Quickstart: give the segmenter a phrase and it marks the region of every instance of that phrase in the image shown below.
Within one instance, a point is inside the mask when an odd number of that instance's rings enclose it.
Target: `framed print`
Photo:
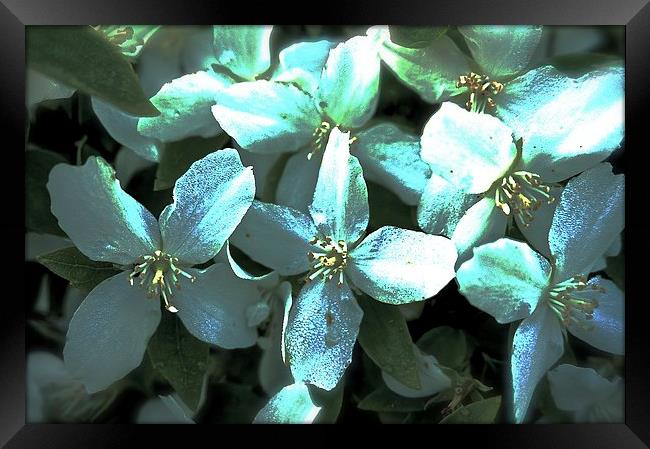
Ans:
[[[2,314],[3,358],[0,443],[9,448],[127,447],[148,444],[186,445],[210,423],[247,446],[267,432],[328,432],[375,424],[401,424],[394,433],[378,425],[365,434],[398,442],[408,431],[504,447],[648,447],[648,339],[643,288],[646,249],[644,120],[649,90],[645,75],[650,7],[643,2],[551,2],[544,5],[410,2],[403,5],[327,4],[315,17],[301,16],[298,8],[262,5],[250,16],[250,5],[160,2],[143,5],[3,1],[0,11],[3,48],[2,112],[6,131],[3,215],[7,279]],[[24,283],[14,283],[20,265]]]

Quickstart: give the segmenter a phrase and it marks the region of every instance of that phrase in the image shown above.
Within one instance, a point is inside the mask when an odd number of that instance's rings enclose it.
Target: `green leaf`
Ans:
[[[144,45],[160,28],[160,26],[150,25],[101,25],[94,28],[104,34],[106,39],[112,44],[118,47],[122,54],[130,58],[135,59],[140,53]]]
[[[56,164],[67,162],[65,158],[58,154],[51,151],[38,149],[26,150],[25,157],[26,164],[25,169],[25,221],[27,229],[36,232],[65,236],[65,234],[60,228],[57,220],[51,212],[50,207],[51,206],[49,193],[46,187],[50,171]]]
[[[495,422],[501,403],[501,396],[496,396],[469,404],[469,405],[460,407],[452,413],[441,420],[439,424],[491,424]]]
[[[447,32],[448,26],[425,27],[403,26],[389,26],[390,38],[392,42],[406,48],[423,48],[431,44],[431,42]]]
[[[72,287],[79,289],[86,292],[90,292],[93,288],[106,279],[120,273],[111,263],[94,261],[88,258],[79,251],[75,246],[71,247],[62,249],[43,255],[37,257],[37,261],[46,267],[55,274],[69,281]]]
[[[424,410],[429,398],[407,398],[396,394],[385,386],[381,386],[363,399],[358,405],[359,409],[380,412],[416,412]]]
[[[611,55],[598,53],[583,53],[579,54],[570,54],[557,56],[544,61],[544,65],[552,65],[560,71],[570,76],[581,76],[588,72],[612,66],[623,65],[623,61],[619,57]]]
[[[223,148],[230,138],[226,133],[208,139],[199,137],[191,137],[180,141],[167,144],[162,154],[160,162],[158,165],[154,187],[155,191],[172,188],[178,178],[184,174],[194,162],[215,151]]]
[[[382,303],[366,296],[359,296],[359,303],[365,313],[361,324],[358,339],[361,346],[368,356],[384,371],[406,386],[417,389],[421,387],[412,340],[404,317],[396,306]]]
[[[328,391],[320,389],[312,385],[309,385],[310,394],[314,404],[322,408],[316,418],[315,423],[324,424],[335,424],[341,410],[343,399],[345,382],[341,381],[333,390]]]
[[[463,331],[446,326],[442,326],[433,329],[426,333],[418,340],[416,344],[424,353],[434,355],[440,364],[461,372],[467,365],[471,356],[471,351],[466,337]]]
[[[164,313],[159,326],[150,341],[147,352],[154,368],[167,380],[187,406],[195,412],[199,409],[208,363],[209,345],[197,339],[186,330],[182,323],[175,315]]]
[[[155,116],[160,113],[145,96],[138,79],[131,65],[115,46],[110,43],[101,33],[88,26],[33,26],[27,28],[26,39],[27,62],[30,67],[70,87],[75,88],[111,103],[123,111],[136,116]]]
[[[403,229],[418,230],[418,229],[412,217],[411,207],[403,203],[397,195],[385,188],[367,180],[368,197],[370,213],[370,220],[369,225],[370,229],[378,229],[384,226],[395,226]]]

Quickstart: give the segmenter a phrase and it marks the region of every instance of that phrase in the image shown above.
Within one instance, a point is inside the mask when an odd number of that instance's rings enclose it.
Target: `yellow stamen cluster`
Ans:
[[[466,87],[470,93],[469,99],[466,103],[467,111],[484,112],[486,107],[493,108],[497,105],[492,97],[500,93],[503,89],[504,85],[496,81],[491,81],[488,76],[483,76],[473,72],[468,73],[470,74],[460,76],[456,84],[457,88]]]
[[[343,271],[347,263],[347,258],[348,250],[346,242],[342,240],[335,242],[330,235],[321,240],[316,236],[309,242],[321,247],[324,251],[314,252],[309,252],[308,255],[311,265],[310,271],[304,281],[309,283],[320,276],[323,280],[328,281],[338,276],[337,285],[343,286]]]
[[[594,311],[598,306],[598,300],[581,295],[587,292],[592,292],[605,293],[605,289],[600,286],[587,284],[587,276],[576,276],[557,284],[549,291],[548,299],[548,303],[551,309],[558,317],[564,325],[575,324],[585,328],[584,320],[592,320]]]
[[[157,249],[153,255],[146,255],[142,256],[137,260],[132,272],[129,276],[129,282],[132,287],[136,277],[140,279],[139,286],[146,288],[147,296],[150,298],[162,297],[167,311],[174,313],[179,310],[171,304],[170,300],[174,293],[174,289],[180,289],[181,287],[179,276],[187,278],[191,282],[195,282],[195,277],[184,271],[177,266],[178,262],[178,258],[169,255]]]
[[[307,159],[310,161],[314,154],[322,150],[325,145],[327,141],[327,137],[331,129],[331,125],[328,121],[324,121],[314,130],[313,134],[314,140],[312,146],[312,151],[308,152]]]
[[[514,214],[519,218],[524,226],[528,227],[533,218],[533,212],[539,209],[543,203],[550,204],[555,201],[555,197],[550,194],[551,187],[557,187],[555,183],[544,184],[539,175],[525,171],[518,171],[504,177],[497,186],[495,192],[495,204],[507,215]]]

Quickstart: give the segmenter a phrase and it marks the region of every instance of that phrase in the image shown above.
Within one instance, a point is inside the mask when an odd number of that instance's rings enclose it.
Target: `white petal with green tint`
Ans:
[[[379,229],[368,236],[350,254],[346,273],[355,286],[377,300],[391,304],[402,304],[424,300],[435,295],[455,276],[454,266],[457,258],[456,248],[449,238],[387,226]]]
[[[431,164],[434,172],[470,193],[484,193],[511,166],[516,154],[516,148],[512,139],[512,131],[497,118],[489,115],[470,112],[453,103],[445,102],[429,120],[425,126],[421,140],[421,158]]]
[[[183,263],[191,265],[203,263],[214,257],[239,223],[253,201],[255,189],[253,174],[251,168],[243,166],[235,149],[223,149],[210,154],[192,164],[186,173],[177,180],[174,189],[174,202],[166,207],[161,214],[159,221],[165,252],[178,258]]]
[[[601,376],[593,368],[584,368],[566,364],[562,364],[548,372],[548,376],[550,391],[555,403],[559,409],[567,411],[579,411],[587,408],[595,404],[600,401],[605,401],[616,391],[619,386],[617,382],[608,380]]]
[[[286,357],[295,380],[311,384],[326,390],[332,390],[337,384],[351,361],[354,344],[356,340],[363,313],[349,287],[345,284],[338,286],[335,280],[325,282],[319,279],[303,287],[293,305],[285,334]]]
[[[123,191],[112,167],[102,159],[91,155],[83,166],[73,166],[66,164],[58,164],[51,170],[47,187],[50,194],[52,213],[57,217],[59,224],[80,251],[92,260],[111,262],[123,265],[131,264],[140,256],[151,253],[160,247],[160,236],[157,223],[153,215],[132,197]]]
[[[461,265],[457,273],[460,294],[464,295],[472,305],[492,315],[500,323],[507,323],[527,317],[534,311],[548,284],[551,268],[549,262],[524,243],[505,238],[474,248],[473,258]]]
[[[316,108],[312,97],[290,84],[262,80],[254,82],[237,83],[223,90],[217,95],[216,103],[212,108],[212,112],[222,129],[235,139],[242,148],[255,152],[279,153],[293,152],[306,145],[313,139],[313,133],[322,121],[321,116]]]
[[[456,86],[459,76],[467,74],[470,70],[469,61],[450,38],[443,35],[434,40],[429,46],[422,48],[405,48],[386,39],[380,49],[381,58],[396,75],[403,82],[418,93],[423,100],[429,103],[437,103],[445,101],[461,93],[463,89]]]
[[[293,209],[268,203],[254,201],[250,208],[233,234],[230,241],[254,260],[276,271],[281,275],[294,275],[308,271],[309,267],[308,253],[319,250],[308,242],[317,234],[317,230],[309,216]]]
[[[151,161],[158,162],[163,148],[164,144],[156,139],[145,136],[138,132],[137,127],[139,118],[125,113],[105,102],[94,97],[92,97],[91,101],[94,112],[99,120],[111,137],[121,144],[132,150],[142,157]]]
[[[367,36],[356,36],[340,44],[329,53],[329,57],[323,70],[317,94],[317,101],[321,109],[336,125],[340,125],[346,128],[355,128],[363,126],[374,114],[378,99],[380,64],[377,44]]]
[[[417,205],[430,173],[429,165],[420,158],[420,138],[412,134],[407,133],[392,123],[386,122],[374,126],[355,135],[356,139],[350,148],[351,154],[358,158],[363,169],[365,178],[381,185],[398,195],[401,200],[409,205]]]
[[[579,296],[597,301],[598,306],[593,313],[593,319],[589,320],[580,319],[579,323],[572,323],[566,328],[575,336],[601,350],[620,355],[624,354],[625,327],[624,322],[624,294],[613,282],[596,276],[588,281],[588,285],[601,287],[605,291],[601,293],[596,291],[587,290],[579,293]]]
[[[539,174],[545,181],[554,182],[569,178],[593,166],[604,159],[621,144],[624,133],[624,71],[622,67],[594,70],[577,79],[568,77],[551,66],[545,66],[533,70],[507,84],[502,93],[496,98],[497,106],[496,114],[514,130],[516,138],[523,138],[523,160],[525,169]]]
[[[279,66],[274,73],[271,79],[274,81],[279,81],[296,83],[300,88],[313,95],[315,94],[319,84],[323,68],[328,58],[331,49],[334,47],[335,43],[325,40],[313,42],[300,42],[292,45],[279,52]]]
[[[160,302],[158,298],[147,298],[145,290],[136,285],[130,286],[128,280],[128,273],[124,272],[102,282],[90,292],[75,313],[69,325],[63,354],[66,368],[71,375],[83,382],[88,392],[92,393],[105,389],[140,365],[150,337],[158,326],[161,317]]]
[[[461,263],[470,258],[472,249],[486,243],[492,242],[504,236],[506,229],[507,221],[507,217],[500,209],[495,206],[495,201],[491,198],[483,198],[468,209],[458,222],[451,238],[458,250],[458,262]]]
[[[217,93],[224,88],[232,83],[231,79],[222,74],[201,71],[186,75],[167,83],[150,100],[162,114],[155,117],[143,117],[138,120],[137,129],[142,135],[165,142],[176,141],[192,136],[210,137],[222,132],[210,109],[215,103]]]
[[[213,29],[213,41],[217,63],[227,68],[232,72],[242,78],[252,80],[258,75],[266,71],[270,66],[270,50],[269,41],[272,30],[272,26],[215,25]]]
[[[497,81],[507,78],[520,72],[527,67],[536,49],[542,35],[542,26],[511,26],[481,25],[477,26],[463,26],[458,28],[463,36],[474,59],[482,69],[481,75],[486,75]]]
[[[510,371],[513,387],[513,395],[514,417],[516,423],[520,423],[525,420],[531,399],[538,383],[563,354],[564,350],[564,339],[559,321],[546,304],[541,304],[532,315],[521,322],[514,335]]]
[[[255,424],[308,424],[312,423],[320,411],[321,407],[316,406],[312,400],[307,386],[303,383],[296,383],[285,387],[273,397],[269,401],[256,416],[253,422]]]
[[[290,156],[286,163],[275,192],[275,203],[286,206],[309,214],[309,205],[311,204],[318,177],[323,155],[323,151],[314,152],[311,158],[307,158],[310,153],[310,149],[307,148]]]
[[[331,131],[323,157],[317,183],[312,202],[309,208],[311,216],[320,232],[327,236],[331,236],[334,241],[343,240],[350,244],[356,242],[363,234],[367,228],[369,217],[368,194],[361,167],[358,160],[349,153],[349,145],[350,134],[341,132],[337,127]]]
[[[248,282],[235,276],[226,264],[215,264],[204,270],[191,269],[187,271],[197,279],[192,283],[184,279],[180,281],[182,288],[176,289],[170,301],[178,310],[177,314],[189,332],[202,341],[228,349],[248,347],[254,345],[257,339],[257,329],[248,325],[247,318],[247,312],[248,308],[261,300],[260,294],[254,283]]]
[[[481,198],[477,195],[473,194],[469,194],[463,189],[435,174],[432,174],[424,188],[418,205],[417,214],[418,225],[426,232],[430,234],[439,234],[447,236],[452,236],[458,223],[468,210],[472,206]]]
[[[416,347],[414,347],[421,386],[419,390],[404,385],[386,372],[382,371],[382,377],[388,388],[399,395],[410,398],[420,398],[432,396],[451,387],[451,380],[441,370],[435,357],[424,353]]]
[[[604,254],[624,228],[624,176],[612,174],[610,164],[604,163],[579,175],[568,182],[560,198],[549,233],[549,245],[552,253],[556,258],[557,271],[556,280],[563,280],[576,275],[587,274],[589,269],[598,258]]]

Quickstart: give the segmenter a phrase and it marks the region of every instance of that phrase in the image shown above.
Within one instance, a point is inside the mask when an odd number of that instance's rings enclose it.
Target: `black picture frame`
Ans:
[[[1,0],[0,11],[0,116],[2,127],[3,161],[12,166],[4,168],[0,183],[1,190],[0,237],[4,243],[0,262],[3,283],[0,305],[0,443],[9,448],[40,448],[199,447],[197,435],[204,434],[209,445],[222,445],[232,438],[238,447],[252,447],[252,438],[274,439],[279,444],[310,444],[317,441],[300,434],[320,431],[319,442],[349,443],[338,435],[341,431],[365,438],[380,438],[385,445],[392,441],[415,445],[414,433],[391,429],[385,426],[371,430],[347,427],[323,431],[323,427],[256,426],[253,431],[236,427],[213,429],[194,426],[73,425],[25,424],[25,318],[24,291],[30,281],[18,267],[24,266],[24,197],[17,193],[24,184],[24,136],[26,115],[24,98],[25,82],[25,25],[67,25],[101,23],[211,24],[216,23],[325,23],[376,24],[393,23],[419,25],[456,24],[625,25],[626,34],[626,162],[626,223],[626,319],[625,424],[451,426],[420,427],[416,430],[431,446],[451,441],[461,445],[472,442],[483,447],[552,448],[641,448],[650,445],[650,408],[646,402],[650,392],[650,362],[647,296],[643,258],[650,245],[645,234],[650,225],[646,217],[648,198],[646,163],[650,150],[647,140],[648,114],[646,104],[650,98],[650,51],[650,7],[647,0],[550,0],[524,3],[520,0],[472,0],[404,1],[376,0],[371,3],[330,1],[307,4],[208,1],[148,0],[144,1],[52,0]]]

